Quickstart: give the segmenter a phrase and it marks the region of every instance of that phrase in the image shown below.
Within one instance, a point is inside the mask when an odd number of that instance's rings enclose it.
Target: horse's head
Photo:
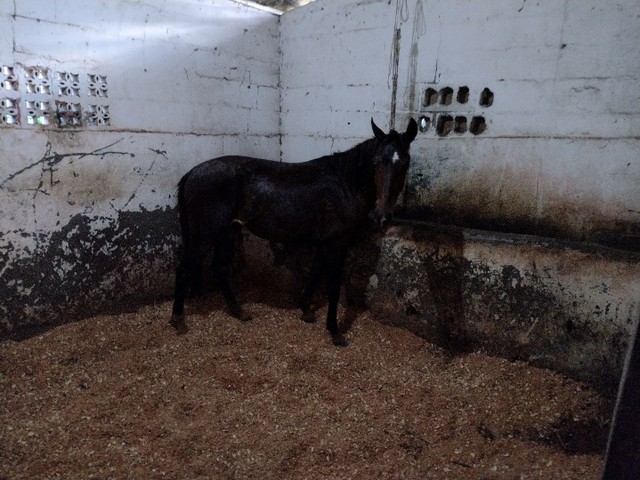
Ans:
[[[373,159],[375,171],[376,200],[374,209],[369,214],[370,219],[381,226],[390,221],[399,195],[403,188],[410,160],[409,150],[410,144],[416,137],[418,129],[416,121],[412,118],[409,122],[406,132],[401,134],[392,129],[389,134],[385,134],[371,119],[371,125],[378,144]]]

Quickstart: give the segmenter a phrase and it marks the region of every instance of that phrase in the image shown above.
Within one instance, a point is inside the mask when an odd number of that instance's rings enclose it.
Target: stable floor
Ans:
[[[97,317],[62,326],[22,342],[0,342],[0,478],[251,478],[272,479],[303,478],[510,479],[567,479],[586,480],[599,478],[609,410],[605,400],[587,386],[549,371],[475,353],[454,356],[403,330],[382,325],[370,319],[369,312],[359,312],[347,334],[351,344],[345,349],[332,346],[322,320],[310,325],[300,321],[298,311],[252,302],[248,306],[255,319],[244,323],[227,315],[216,295],[187,302],[189,332],[179,337],[167,324],[171,303],[148,306],[134,313]]]

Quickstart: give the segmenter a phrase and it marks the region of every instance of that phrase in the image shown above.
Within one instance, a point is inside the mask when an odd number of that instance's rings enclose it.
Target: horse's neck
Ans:
[[[353,193],[362,197],[366,203],[371,203],[375,201],[375,188],[374,171],[372,159],[375,151],[376,139],[369,139],[344,152],[338,153],[314,160],[327,171],[338,175],[342,177],[349,188]]]

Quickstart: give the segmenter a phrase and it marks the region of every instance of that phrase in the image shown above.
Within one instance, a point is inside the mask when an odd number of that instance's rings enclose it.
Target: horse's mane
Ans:
[[[372,165],[372,159],[378,144],[378,140],[373,137],[343,152],[338,152],[309,161],[327,172],[337,172],[349,176],[363,171]]]

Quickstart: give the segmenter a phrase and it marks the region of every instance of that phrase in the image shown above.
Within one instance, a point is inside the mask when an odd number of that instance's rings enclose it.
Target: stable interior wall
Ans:
[[[282,61],[281,69],[282,159],[289,162],[300,162],[333,152],[344,150],[373,136],[369,121],[372,117],[382,129],[386,129],[389,121],[391,90],[389,65],[392,46],[394,6],[387,1],[351,1],[336,2],[317,0],[312,4],[291,11],[282,16],[280,25]]]
[[[50,2],[27,0],[1,4],[0,67],[2,91],[0,138],[0,203],[2,210],[0,249],[0,334],[18,335],[36,327],[125,306],[132,297],[137,303],[170,295],[177,242],[176,181],[196,163],[221,154],[244,154],[298,162],[346,148],[371,136],[370,117],[382,127],[404,129],[410,116],[420,120],[422,131],[412,146],[413,163],[398,213],[406,219],[491,229],[505,234],[463,229],[430,236],[434,224],[413,225],[380,239],[381,256],[368,287],[368,298],[387,298],[394,312],[381,311],[428,337],[440,325],[500,354],[529,360],[605,384],[618,374],[628,333],[640,310],[637,295],[640,213],[639,101],[638,22],[640,6],[631,0],[605,5],[593,0],[475,2],[434,0],[322,0],[280,16],[231,1],[178,1]],[[576,346],[593,353],[574,361],[547,352],[575,351]],[[456,319],[445,316],[452,292],[459,292]],[[566,271],[575,258],[582,259],[577,282]],[[444,291],[428,284],[441,278],[458,287]],[[589,246],[593,242],[629,250],[623,254]],[[407,285],[422,285],[419,295],[394,283],[399,279]],[[503,339],[485,332],[513,331]],[[559,239],[547,252],[548,240],[540,234]],[[476,289],[464,295],[461,285],[471,285]],[[597,357],[599,346],[606,345],[606,356]],[[526,309],[536,299],[534,315]]]
[[[166,298],[172,288],[178,232],[175,198],[178,179],[195,164],[222,154],[242,154],[279,158],[279,101],[278,16],[270,12],[227,0],[179,1],[66,1],[22,0],[0,3],[0,153],[0,335],[20,335],[42,326],[158,298]]]
[[[354,269],[359,283],[366,284],[368,306],[378,319],[405,327],[449,348],[480,349],[513,359],[522,359],[593,383],[611,393],[620,375],[629,335],[640,314],[640,188],[640,4],[634,0],[607,3],[591,0],[477,2],[470,0],[347,0],[342,3],[320,0],[281,17],[282,156],[285,161],[301,161],[348,147],[371,136],[369,119],[403,132],[410,116],[418,120],[421,130],[411,147],[412,163],[397,213],[403,224],[380,239],[378,258],[374,273],[360,265]],[[369,259],[363,247],[353,257]]]
[[[368,118],[403,131],[410,116],[421,120],[422,131],[412,145],[412,165],[403,204],[403,217],[513,233],[526,233],[595,243],[640,251],[640,136],[640,3],[626,0],[610,4],[592,0],[475,2],[470,0],[319,1],[288,13],[281,18],[282,156],[285,161],[301,161],[347,147],[371,135]]]

